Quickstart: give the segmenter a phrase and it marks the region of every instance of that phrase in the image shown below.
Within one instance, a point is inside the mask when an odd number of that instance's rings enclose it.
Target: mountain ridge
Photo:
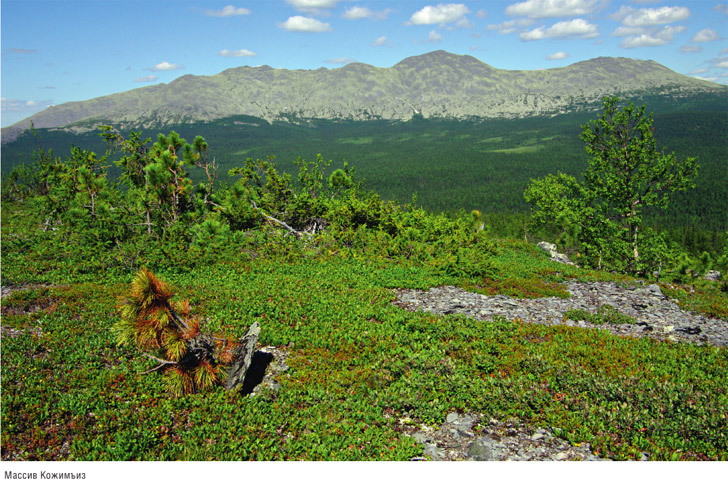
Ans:
[[[581,61],[564,67],[541,70],[506,70],[495,68],[469,55],[456,55],[441,50],[406,58],[387,69],[357,62],[335,69],[297,70],[277,69],[266,65],[258,67],[242,66],[227,69],[215,75],[183,75],[169,83],[137,88],[84,101],[70,102],[51,107],[2,130],[2,143],[11,141],[30,127],[31,120],[36,128],[61,128],[74,131],[86,131],[103,122],[121,127],[148,127],[173,123],[203,122],[236,115],[248,115],[271,121],[313,119],[367,120],[372,119],[407,120],[415,116],[446,118],[508,118],[565,113],[600,101],[603,96],[654,93],[678,97],[699,92],[728,92],[728,87],[679,74],[656,62],[621,58],[602,57]]]

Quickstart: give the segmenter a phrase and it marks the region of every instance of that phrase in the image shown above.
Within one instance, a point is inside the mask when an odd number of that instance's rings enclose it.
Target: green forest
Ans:
[[[243,118],[155,131],[124,131],[105,125],[62,148],[68,134],[40,129],[3,149],[2,216],[2,460],[409,460],[423,455],[423,446],[404,434],[407,426],[438,426],[450,412],[475,412],[532,426],[547,426],[570,444],[588,443],[595,455],[620,460],[718,460],[728,460],[728,355],[722,347],[620,336],[565,324],[546,325],[502,318],[485,323],[457,314],[441,316],[394,307],[395,289],[455,286],[477,293],[525,298],[566,297],[568,281],[655,284],[683,309],[728,321],[728,246],[726,242],[726,120],[723,113],[656,111],[654,122],[638,110],[616,108],[605,99],[604,111],[545,119],[455,122],[419,119],[408,122],[273,124]],[[255,323],[260,325],[259,344],[286,352],[289,368],[277,378],[278,386],[255,394],[223,388],[231,345]],[[627,209],[600,183],[614,181],[615,168],[638,152],[635,187],[643,194]],[[579,267],[552,262],[536,241],[550,237],[572,254]],[[708,268],[723,272],[720,282],[702,278]],[[610,143],[614,128],[629,135]]]
[[[530,180],[559,172],[581,176],[587,165],[587,156],[580,138],[582,124],[598,115],[597,109],[550,117],[470,121],[417,119],[407,122],[306,120],[299,123],[269,123],[261,119],[239,116],[210,123],[190,124],[141,130],[146,137],[173,131],[190,140],[202,134],[209,144],[209,157],[215,159],[220,171],[219,184],[231,184],[234,180],[226,174],[229,169],[241,165],[247,158],[262,159],[275,156],[276,165],[282,171],[294,174],[297,157],[312,159],[318,154],[340,166],[345,161],[356,170],[357,177],[384,199],[410,203],[415,195],[418,205],[429,211],[449,213],[477,210],[484,214],[493,232],[503,236],[522,237],[531,208],[522,196]],[[649,223],[693,254],[719,251],[723,245],[723,235],[728,228],[728,194],[728,147],[725,143],[728,123],[720,96],[704,96],[694,100],[689,98],[678,102],[654,97],[641,100],[655,115],[655,137],[659,146],[681,157],[697,157],[700,167],[695,187],[675,195],[669,208],[650,210]],[[38,138],[27,132],[15,142],[3,145],[3,173],[6,180],[13,166],[31,160],[40,143],[59,157],[67,157],[73,145],[102,155],[109,149],[96,130],[76,135],[54,130],[36,130]],[[117,177],[119,169],[110,165],[109,177]],[[199,177],[198,169],[192,168],[189,175]]]

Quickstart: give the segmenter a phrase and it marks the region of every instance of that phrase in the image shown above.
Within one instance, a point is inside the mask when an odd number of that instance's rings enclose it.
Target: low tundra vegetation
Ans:
[[[617,459],[639,459],[645,451],[655,460],[724,460],[728,458],[728,355],[725,349],[614,336],[598,330],[502,321],[480,322],[461,316],[439,316],[395,308],[393,289],[456,285],[488,294],[505,293],[525,298],[566,294],[566,280],[632,280],[627,276],[557,265],[533,244],[490,237],[477,212],[448,217],[428,213],[413,204],[387,202],[364,190],[348,165],[327,174],[328,161],[300,162],[298,180],[277,171],[273,160],[250,160],[234,172],[239,181],[224,189],[216,184],[214,162],[206,158],[206,143],[200,137],[191,145],[172,133],[149,146],[137,133],[125,138],[107,127],[104,136],[123,151],[114,168],[121,178],[112,181],[105,157],[78,150],[65,162],[41,151],[33,165],[5,182],[2,211],[3,294],[2,309],[2,460],[407,460],[422,454],[422,447],[403,434],[405,423],[441,424],[449,412],[473,412],[504,420],[515,417],[535,427],[553,427],[558,435],[574,443],[590,443],[596,454]],[[129,306],[142,285],[138,273],[144,266],[171,289],[147,280],[191,328],[198,324],[210,336],[240,338],[254,321],[261,325],[260,342],[288,352],[289,370],[279,375],[280,390],[264,389],[255,396],[224,390],[211,375],[218,364],[209,359],[195,386],[170,380],[157,360],[178,361],[185,353],[175,331],[120,329],[119,321],[135,317]],[[694,289],[676,288],[674,294],[703,297],[693,303],[723,304],[718,286],[697,279]],[[166,304],[146,310],[163,325]],[[151,355],[141,354],[138,340],[145,340]],[[198,330],[178,333],[193,339]],[[726,317],[719,304],[712,314]]]

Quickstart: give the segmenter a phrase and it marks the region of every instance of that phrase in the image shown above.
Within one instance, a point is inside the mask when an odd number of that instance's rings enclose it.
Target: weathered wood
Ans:
[[[304,234],[296,230],[286,223],[275,218],[267,214],[257,207],[254,201],[251,200],[251,203],[254,209],[258,211],[264,218],[270,221],[279,226],[283,227],[296,237],[301,238]]]
[[[250,367],[253,356],[260,332],[260,326],[258,322],[254,322],[245,335],[240,341],[240,345],[235,350],[233,354],[233,359],[229,368],[225,386],[226,390],[231,390],[243,384],[246,375]]]

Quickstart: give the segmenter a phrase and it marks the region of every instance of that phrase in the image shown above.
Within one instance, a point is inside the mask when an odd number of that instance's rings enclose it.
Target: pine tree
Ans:
[[[163,359],[144,353],[147,357],[157,361],[159,365],[148,371],[164,370],[166,387],[171,394],[177,396],[207,389],[224,381],[225,369],[232,361],[236,343],[228,338],[219,338],[201,333],[200,320],[191,316],[189,302],[172,300],[174,295],[169,285],[161,281],[151,272],[144,268],[135,275],[129,292],[120,304],[119,309],[122,319],[114,327],[120,345],[132,344],[143,350],[160,351]]]

